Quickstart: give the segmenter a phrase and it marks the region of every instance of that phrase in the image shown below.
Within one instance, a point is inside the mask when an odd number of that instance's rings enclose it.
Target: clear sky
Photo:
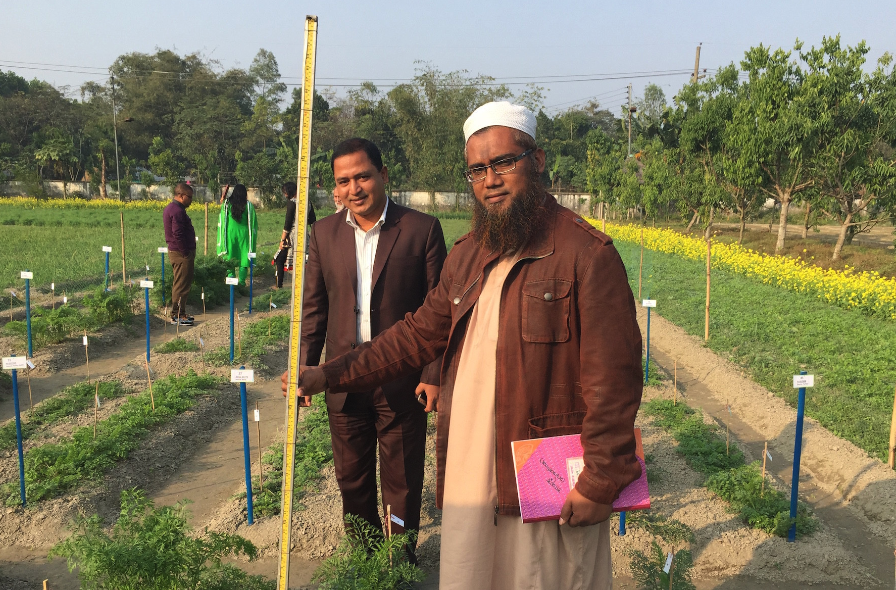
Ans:
[[[164,0],[133,2],[4,0],[2,13],[3,27],[0,36],[0,69],[76,88],[86,80],[106,80],[106,68],[122,53],[173,49],[181,55],[196,52],[221,62],[222,67],[248,67],[259,48],[269,49],[277,57],[285,83],[299,83],[305,14],[319,16],[317,88],[329,86],[339,95],[346,91],[345,85],[373,79],[384,88],[412,77],[422,61],[444,71],[465,70],[513,83],[535,81],[546,89],[545,105],[555,111],[594,97],[616,113],[625,98],[625,85],[632,83],[636,98],[647,83],[660,84],[669,99],[688,79],[689,73],[559,83],[557,76],[578,75],[584,78],[622,77],[644,72],[692,71],[696,46],[702,42],[701,68],[715,68],[741,59],[746,48],[760,43],[790,49],[798,37],[809,45],[820,43],[822,36],[839,34],[849,46],[864,40],[870,45],[869,61],[872,65],[883,52],[896,53],[896,3],[873,0],[857,3],[826,1],[786,1],[596,2],[574,1],[534,2],[496,2],[457,0],[452,2],[327,0],[180,1]]]

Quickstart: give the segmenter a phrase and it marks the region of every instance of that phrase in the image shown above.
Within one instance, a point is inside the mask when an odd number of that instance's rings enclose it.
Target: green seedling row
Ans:
[[[182,377],[168,377],[153,384],[154,410],[149,390],[136,394],[123,403],[115,413],[97,424],[95,438],[93,426],[75,428],[71,436],[33,448],[25,454],[25,484],[28,503],[33,503],[63,494],[84,482],[98,479],[119,461],[126,458],[155,427],[168,421],[192,407],[198,396],[216,389],[220,379],[208,375],[200,376],[192,372]],[[9,506],[20,503],[18,478],[0,485],[0,492]]]
[[[80,413],[93,408],[98,385],[98,393],[101,404],[106,400],[120,397],[126,393],[121,384],[116,381],[109,382],[79,383],[63,389],[60,393],[39,403],[31,411],[23,412],[22,429],[23,440],[28,440],[43,430],[67,419],[73,418]],[[0,450],[12,450],[18,445],[14,420],[8,420],[0,429]],[[25,389],[20,382],[20,403],[24,402]]]
[[[766,479],[763,490],[763,481],[755,463],[746,466],[743,455],[733,444],[727,451],[725,438],[720,434],[718,428],[704,422],[702,413],[689,407],[680,401],[676,404],[669,400],[655,399],[643,406],[645,414],[653,418],[655,424],[667,431],[678,443],[676,450],[686,461],[691,468],[705,476],[704,486],[727,502],[731,511],[738,514],[742,521],[752,527],[773,535],[784,537],[791,525],[789,499],[781,492],[773,488],[770,481]],[[800,536],[810,534],[819,526],[808,506],[800,501],[796,518],[797,531]]]

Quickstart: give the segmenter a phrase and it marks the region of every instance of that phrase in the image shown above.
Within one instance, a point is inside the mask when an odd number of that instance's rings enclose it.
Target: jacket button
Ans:
[[[457,305],[460,303],[461,299],[459,297],[455,297],[453,301],[454,304]]]
[[[350,347],[352,348],[350,349],[354,349],[356,348],[356,344],[355,343],[351,343]]]
[[[553,298],[553,294],[549,292],[544,294],[544,299],[547,301],[551,301]]]

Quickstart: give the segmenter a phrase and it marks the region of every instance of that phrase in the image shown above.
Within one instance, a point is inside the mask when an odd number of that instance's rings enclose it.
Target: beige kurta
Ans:
[[[498,516],[495,527],[495,508],[497,501],[495,458],[495,388],[500,300],[503,284],[515,261],[516,256],[504,256],[487,268],[484,274],[482,291],[470,318],[453,394],[445,480],[441,542],[440,589],[472,590],[483,589],[508,590],[602,590],[612,587],[609,523],[583,528],[560,527],[556,521],[523,524],[518,516]]]

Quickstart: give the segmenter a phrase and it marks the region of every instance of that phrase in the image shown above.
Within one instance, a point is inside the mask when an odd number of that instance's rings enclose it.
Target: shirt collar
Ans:
[[[390,198],[387,198],[383,211],[378,221],[371,229],[378,227],[380,227],[384,224],[390,202]],[[351,226],[356,229],[360,229],[360,226],[356,222],[352,213],[347,207],[346,210],[346,222]]]

